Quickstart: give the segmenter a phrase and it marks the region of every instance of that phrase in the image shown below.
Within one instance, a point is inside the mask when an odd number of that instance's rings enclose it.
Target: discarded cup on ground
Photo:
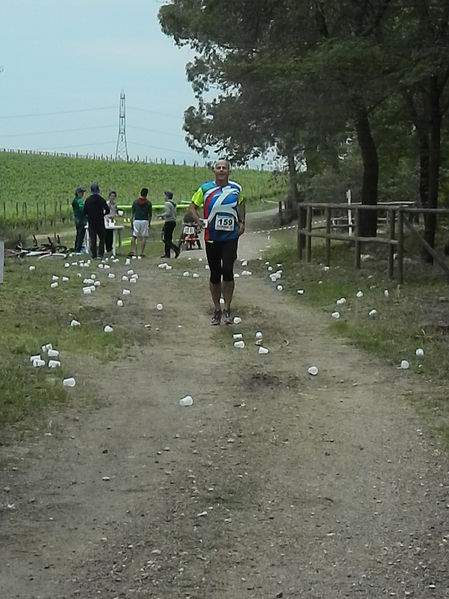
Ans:
[[[282,291],[283,290],[283,286],[281,285],[277,285],[276,289],[279,291]]]
[[[59,276],[53,275],[52,277],[52,281],[56,281],[59,280]]]
[[[91,294],[92,292],[91,288],[89,287],[84,287],[83,290],[83,294]]]
[[[181,398],[179,402],[180,406],[184,406],[185,407],[193,405],[193,398],[189,395],[184,396],[186,397]]]
[[[243,340],[239,340],[235,342],[234,343],[234,347],[239,349],[243,349],[245,346],[245,344]]]
[[[49,368],[56,368],[61,366],[61,362],[58,360],[49,360],[48,365]]]
[[[240,317],[236,316],[235,316],[233,320],[234,324],[239,324],[243,321],[242,320]]]
[[[72,322],[71,320],[70,325],[71,327],[80,326],[80,322],[74,319],[72,319]]]
[[[238,340],[239,340],[243,339],[243,335],[240,333],[236,333],[234,334],[233,335],[233,339],[237,341]]]
[[[340,313],[337,311],[336,311],[331,314],[332,318],[337,319],[341,318],[340,317]]]
[[[36,267],[34,265],[30,265],[29,267],[29,271],[34,271]]]
[[[130,290],[126,289],[123,289],[122,292],[123,295],[128,295],[130,294]]]
[[[261,346],[260,345],[258,353],[261,354],[268,354],[269,352],[270,351],[266,348]]]
[[[190,275],[189,271],[185,271],[182,276],[185,277],[189,277]]]
[[[417,348],[415,352],[416,356],[420,357],[424,356],[424,350],[421,348]]]
[[[47,351],[53,348],[53,347],[51,343],[47,343],[47,344],[42,345],[41,348],[43,352],[49,352]]]
[[[375,309],[373,309],[369,311],[368,315],[371,317],[375,317],[377,314],[377,310]]]
[[[53,288],[57,288],[58,286],[58,282],[54,282],[50,284],[50,287]]]
[[[40,354],[38,355],[34,355],[30,356],[30,361],[31,363],[37,360],[41,360],[41,356]]]
[[[33,367],[40,367],[45,365],[45,361],[41,359],[37,359],[39,360],[34,360],[32,363]]]
[[[62,382],[64,387],[74,387],[76,384],[75,378],[74,377],[70,377],[62,380],[64,381]]]
[[[54,358],[59,356],[59,351],[54,349],[49,349],[48,352],[48,357]]]
[[[69,277],[65,276],[63,276],[62,279],[63,282],[65,282],[69,281]]]
[[[113,273],[108,273],[108,278],[112,279],[115,278],[115,274]]]
[[[122,307],[124,304],[122,300],[120,299],[118,299],[117,302],[117,306]]]
[[[109,333],[113,332],[113,327],[112,327],[109,325],[105,325],[104,329],[103,329],[105,333]]]
[[[262,339],[263,335],[262,332],[258,331],[257,331],[255,335],[256,339]]]
[[[163,309],[163,305],[162,303],[158,303],[156,306],[156,307],[158,311],[162,311]]]
[[[304,294],[304,289],[298,289],[297,292],[297,294],[302,295]]]
[[[410,365],[408,361],[406,360],[402,360],[400,366],[401,369],[409,369]]]
[[[356,297],[359,298],[363,297],[363,295],[364,295],[362,291],[358,291],[356,294]]]
[[[318,368],[316,366],[312,366],[308,368],[308,373],[313,376],[316,376],[318,373]]]

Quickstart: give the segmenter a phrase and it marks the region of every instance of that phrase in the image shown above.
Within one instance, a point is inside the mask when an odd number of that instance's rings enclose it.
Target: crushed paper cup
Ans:
[[[33,355],[29,358],[31,363],[35,362],[33,361],[41,360],[41,355],[39,354],[35,355]]]
[[[64,387],[68,387],[71,388],[75,386],[76,384],[75,378],[74,377],[71,377],[63,379],[62,383]]]
[[[243,339],[243,335],[240,333],[237,333],[233,334],[233,339],[235,340],[239,340]]]
[[[156,306],[156,308],[158,311],[162,311],[163,309],[163,305],[162,303],[158,303]]]
[[[116,275],[115,274],[111,272],[112,273],[108,273],[108,278],[113,279],[114,279]]]
[[[70,267],[70,263],[66,262],[64,265],[64,268],[69,268]]]
[[[389,290],[385,289],[384,292],[384,297],[388,298],[389,296]]]
[[[94,285],[94,287],[97,287],[101,285],[101,282],[99,280],[95,280]]]
[[[83,290],[83,294],[91,294],[92,292],[91,288],[89,287],[84,287]]]
[[[104,330],[105,333],[109,333],[113,332],[113,327],[112,327],[109,325],[105,325],[103,330]]]
[[[123,295],[128,295],[130,294],[130,290],[126,289],[123,289],[122,292]]]
[[[63,282],[65,282],[69,281],[69,277],[65,276],[63,276],[62,279]]]
[[[195,278],[199,278],[199,274],[197,273],[193,273],[192,277]]]
[[[308,368],[308,373],[313,376],[316,376],[318,373],[318,368],[316,366],[312,366]]]
[[[239,324],[243,321],[242,320],[240,317],[236,316],[235,316],[233,320],[233,323],[235,324]]]
[[[127,281],[130,279],[125,275],[124,274],[121,278],[122,281]]]
[[[131,269],[127,271],[127,275],[134,275],[134,270]]]
[[[400,369],[405,369],[403,370],[409,369],[410,365],[408,361],[406,360],[402,360],[400,365]]]
[[[263,337],[263,336],[262,332],[258,331],[255,334],[255,338],[258,339],[262,339]]]
[[[282,291],[283,290],[283,286],[281,285],[277,285],[276,289],[279,291]]]
[[[57,283],[59,282],[54,281],[56,282],[52,282],[50,285],[51,288],[57,288],[59,284]]]
[[[72,319],[70,323],[70,325],[71,327],[80,326],[80,322],[74,319]]]
[[[193,399],[190,395],[186,395],[186,396],[180,399],[179,401],[179,405],[185,407],[187,407],[193,405]]]
[[[116,303],[117,303],[117,306],[122,307],[124,304],[122,300],[120,299],[118,299]]]
[[[61,362],[58,360],[49,360],[48,365],[49,368],[56,368],[61,366]]]
[[[234,347],[239,349],[243,349],[245,346],[245,344],[243,340],[239,340],[234,342]]]
[[[241,266],[244,267],[246,267],[248,263],[247,260],[242,260],[241,262]]]
[[[189,271],[184,271],[186,272],[183,272],[182,276],[185,277],[189,277],[190,275]]]
[[[268,354],[269,352],[269,350],[267,348],[260,346],[258,352],[260,354]]]
[[[368,315],[371,317],[375,317],[377,314],[377,310],[375,309],[373,309],[369,311]]]
[[[48,349],[48,357],[55,358],[59,356],[59,351],[51,348],[52,349]]]
[[[90,278],[94,280],[96,279],[96,274],[94,273],[92,273]]]
[[[302,295],[304,294],[304,289],[298,289],[297,292],[297,294]]]
[[[52,349],[53,349],[53,347],[51,343],[48,343],[43,345],[42,344],[41,348],[43,352],[47,352]]]
[[[105,265],[103,263],[99,263],[98,266],[99,269],[104,269]]]
[[[359,290],[356,294],[357,299],[358,298],[362,298],[364,294],[363,293],[363,292]]]
[[[415,352],[415,355],[419,357],[425,356],[424,355],[424,350],[421,348],[417,348]]]
[[[45,361],[41,359],[37,359],[39,360],[35,360],[32,362],[32,366],[36,368],[39,367],[41,367],[45,365]]]
[[[53,281],[57,281],[59,280],[59,276],[53,275],[51,280]]]
[[[336,303],[338,305],[342,305],[346,303],[346,298],[342,297],[338,299],[337,298]]]
[[[337,311],[336,311],[331,314],[332,318],[337,319],[341,318],[340,317],[340,313]]]
[[[29,267],[29,271],[34,271],[36,267],[34,265],[30,265]]]

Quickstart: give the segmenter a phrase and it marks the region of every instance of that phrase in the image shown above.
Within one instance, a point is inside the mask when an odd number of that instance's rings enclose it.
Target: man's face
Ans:
[[[229,163],[225,160],[218,160],[215,165],[213,170],[215,177],[217,183],[223,182],[227,182],[229,174]]]

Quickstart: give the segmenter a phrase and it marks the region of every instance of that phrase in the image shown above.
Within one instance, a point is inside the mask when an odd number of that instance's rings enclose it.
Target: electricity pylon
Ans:
[[[115,158],[119,160],[124,160],[128,161],[129,159],[127,147],[126,134],[125,111],[125,94],[122,89],[120,96],[119,119],[119,127],[117,143],[116,148],[116,154]]]

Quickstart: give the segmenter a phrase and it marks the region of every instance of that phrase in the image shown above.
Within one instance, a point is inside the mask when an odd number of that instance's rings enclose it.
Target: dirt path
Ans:
[[[132,261],[139,278],[124,309],[115,307],[115,290],[85,301],[101,302],[110,307],[112,324],[133,329],[137,344],[111,364],[97,364],[86,358],[74,364],[79,389],[100,399],[92,409],[73,401],[71,408],[48,415],[48,429],[39,438],[3,448],[0,476],[0,596],[6,599],[108,598],[217,599],[433,597],[449,597],[448,458],[413,411],[409,398],[422,392],[411,373],[392,369],[329,335],[325,319],[253,276],[238,278],[234,311],[243,318],[241,325],[217,328],[208,326],[210,305],[202,252],[183,254],[171,272],[157,268],[157,261]],[[254,257],[267,243],[266,236],[249,234],[242,240],[240,257]],[[254,332],[262,331],[268,355],[259,355]],[[242,332],[247,346],[242,350],[233,349],[233,332]],[[180,408],[179,399],[189,393],[194,399],[193,407]],[[318,364],[319,374],[314,379],[306,373],[309,365]]]

